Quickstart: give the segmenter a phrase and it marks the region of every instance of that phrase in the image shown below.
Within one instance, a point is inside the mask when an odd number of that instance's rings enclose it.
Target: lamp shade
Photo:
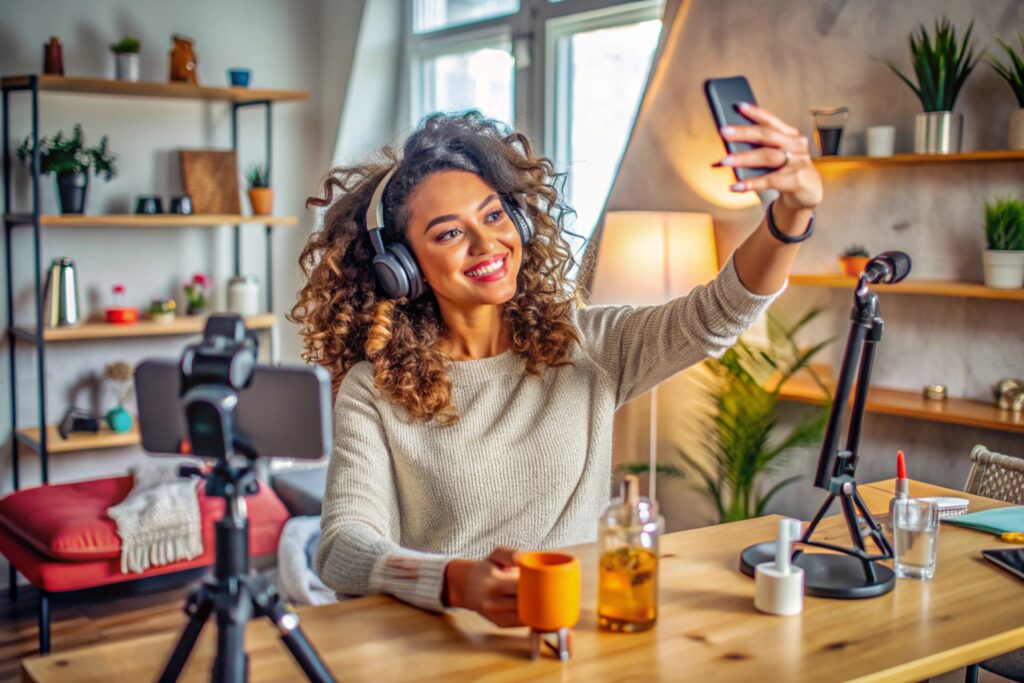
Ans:
[[[639,211],[613,211],[606,214],[591,291],[591,304],[612,304],[657,305],[686,294],[696,286],[711,281],[718,271],[712,219],[707,213]]]

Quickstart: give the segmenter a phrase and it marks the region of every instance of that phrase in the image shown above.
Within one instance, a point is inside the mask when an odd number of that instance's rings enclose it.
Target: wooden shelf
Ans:
[[[947,280],[922,280],[908,279],[896,285],[871,285],[872,290],[900,294],[1024,301],[1024,288],[1014,289],[1001,289],[991,288],[979,283],[963,282]],[[853,278],[837,274],[792,274],[789,279],[790,284],[795,285],[846,289],[852,292],[858,282]]]
[[[866,412],[1015,433],[1024,434],[1024,414],[999,409],[990,403],[950,397],[943,401],[926,400],[920,392],[900,389],[872,386],[869,391]],[[780,398],[784,400],[821,405],[825,402],[821,389],[806,373],[799,373],[784,385],[779,393]],[[815,365],[815,370],[830,387],[834,387],[833,369]]]
[[[141,440],[136,421],[129,432],[119,433],[112,432],[105,424],[98,433],[73,432],[67,439],[62,438],[56,425],[47,425],[47,452],[51,454],[131,446],[139,444]],[[19,442],[35,452],[40,452],[40,429],[36,427],[16,429],[16,435]]]
[[[308,92],[299,90],[241,88],[233,87],[214,87],[164,82],[133,82],[105,79],[70,77],[44,74],[38,76],[40,91],[46,91],[85,94],[186,99],[206,101],[252,102],[265,100],[274,102],[304,100],[308,98]],[[3,89],[25,89],[30,87],[30,75],[2,78]]]
[[[127,214],[85,215],[67,214],[69,215],[41,215],[40,225],[46,227],[140,227],[178,227],[193,226],[206,227],[252,223],[278,227],[293,227],[298,225],[299,221],[297,216],[257,216],[222,214],[199,214],[187,215],[169,214],[149,215]],[[3,217],[9,224],[20,225],[32,224],[33,218],[31,214],[7,214]]]
[[[1024,161],[1024,150],[985,150],[952,154],[897,154],[887,157],[849,156],[838,156],[818,157],[813,160],[815,165],[820,167],[848,169],[893,166],[932,164],[1007,162]]]
[[[166,323],[158,323],[145,319],[133,324],[113,324],[100,321],[88,321],[76,326],[45,328],[43,336],[45,342],[74,341],[96,339],[188,335],[202,333],[208,316],[176,316],[173,321]],[[243,318],[246,328],[254,330],[270,329],[276,322],[276,314],[262,314],[255,316]],[[35,340],[35,332],[32,328],[14,327],[15,334],[24,339]]]

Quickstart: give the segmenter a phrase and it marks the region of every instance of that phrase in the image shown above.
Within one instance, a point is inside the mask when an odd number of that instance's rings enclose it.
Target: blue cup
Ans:
[[[252,73],[251,69],[245,68],[232,68],[227,71],[231,87],[248,87],[249,85]]]

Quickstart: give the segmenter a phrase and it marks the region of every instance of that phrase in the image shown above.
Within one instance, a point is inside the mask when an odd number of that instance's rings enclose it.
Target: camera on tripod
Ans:
[[[283,642],[311,681],[334,680],[298,626],[298,618],[285,610],[283,602],[273,585],[249,570],[248,527],[244,497],[258,491],[255,462],[259,456],[322,459],[331,448],[330,382],[322,367],[279,367],[258,365],[258,341],[247,333],[239,316],[211,316],[201,342],[187,347],[179,362],[149,360],[139,364],[135,374],[143,447],[151,453],[187,454],[215,460],[208,473],[192,467],[188,472],[205,478],[207,495],[225,498],[225,516],[216,523],[216,557],[214,570],[189,597],[184,611],[190,618],[159,679],[165,683],[177,680],[209,615],[216,612],[217,652],[211,677],[214,682],[239,683],[248,679],[248,660],[244,647],[245,627],[253,616],[267,616],[279,630]]]

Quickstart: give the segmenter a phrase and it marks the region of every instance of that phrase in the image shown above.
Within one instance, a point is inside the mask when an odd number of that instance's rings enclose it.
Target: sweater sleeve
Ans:
[[[754,295],[740,281],[732,256],[718,275],[709,284],[696,287],[687,295],[659,306],[595,306],[577,311],[577,321],[583,337],[583,346],[593,359],[610,375],[617,385],[616,405],[620,406],[684,369],[709,357],[720,357],[786,287],[771,295]]]
[[[399,512],[390,455],[370,375],[362,365],[352,368],[339,387],[334,410],[334,442],[329,464],[321,520],[321,539],[316,558],[316,570],[325,585],[340,595],[365,595],[373,593],[387,593],[418,607],[436,611],[443,610],[441,596],[445,566],[451,557],[406,549],[399,546]]]

